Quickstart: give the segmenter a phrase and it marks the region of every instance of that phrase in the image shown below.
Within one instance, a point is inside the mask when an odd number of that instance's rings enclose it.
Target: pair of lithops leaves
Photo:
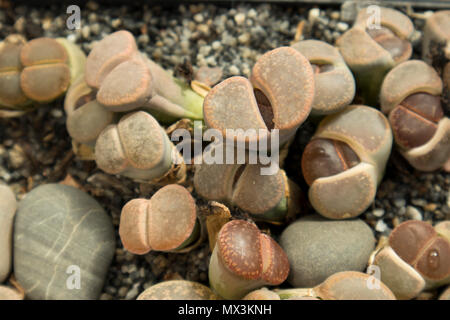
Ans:
[[[390,235],[388,244],[380,249],[376,253],[373,264],[380,268],[381,281],[387,285],[394,293],[398,299],[411,299],[415,297],[424,290],[438,287],[443,285],[450,284],[450,222],[446,221],[439,223],[433,228],[430,224],[420,221],[406,221],[395,228]]]
[[[375,279],[369,274],[353,271],[344,271],[332,275],[320,284],[313,288],[302,288],[271,290],[264,288],[259,289],[251,292],[244,297],[245,300],[395,300],[396,298],[390,289],[383,283]]]
[[[278,285],[285,281],[290,271],[289,262],[287,256],[281,247],[269,236],[261,232],[254,223],[243,220],[232,220],[224,225],[220,230],[210,261],[209,268],[209,279],[210,285],[214,292],[226,299],[241,299],[248,293],[254,289],[269,285]]]
[[[352,28],[347,31],[337,40],[336,44],[340,51],[345,61],[354,74],[360,96],[364,99],[364,103],[371,105],[376,104],[381,84],[386,73],[392,68],[398,64],[409,59],[412,53],[412,46],[409,41],[414,33],[414,25],[408,17],[399,11],[393,9],[380,7],[375,10],[371,7],[367,7],[359,12]]]
[[[441,103],[441,96],[443,89],[443,83],[437,72],[430,66],[421,60],[412,60],[401,63],[390,71],[384,79],[380,94],[381,107],[383,112],[388,115],[395,141],[402,154],[414,168],[425,171],[432,171],[444,167],[446,163],[450,162],[450,119],[445,116]]]
[[[326,116],[320,123],[316,132],[304,151],[301,163],[302,170],[305,180],[310,187],[308,193],[310,202],[316,211],[325,217],[333,219],[342,219],[356,217],[367,209],[374,199],[378,185],[382,179],[387,161],[391,152],[392,142],[392,132],[387,118],[379,111],[370,107],[359,105],[352,105],[335,114]]]
[[[299,187],[287,177],[286,173],[282,169],[278,169],[271,172],[263,172],[269,169],[268,165],[254,164],[208,164],[205,163],[196,165],[193,183],[196,191],[198,195],[205,199],[217,201],[225,204],[230,207],[236,207],[248,213],[255,219],[260,221],[264,221],[276,224],[281,224],[291,220],[302,210],[302,203],[304,203],[304,197]]]
[[[69,132],[73,139],[81,143],[93,144],[100,131],[117,118],[116,113],[144,110],[150,113],[160,121],[168,123],[180,118],[202,119],[202,111],[203,97],[191,90],[187,85],[176,79],[154,62],[139,52],[134,37],[130,32],[123,30],[110,34],[97,43],[87,57],[84,79],[80,79],[70,89],[65,102],[65,108],[68,115],[67,126]]]
[[[53,39],[49,38],[38,38],[27,42],[24,38],[18,35],[10,35],[0,43],[0,108],[3,116],[15,116],[33,108],[36,103],[46,103],[54,100],[64,94],[73,80],[83,72],[86,57],[79,47],[64,38]]]
[[[145,254],[151,251],[178,252],[186,252],[191,250],[201,243],[205,236],[203,222],[199,219],[197,206],[194,199],[187,189],[179,185],[171,184],[160,189],[149,199],[134,199],[129,201],[123,208],[121,214],[119,230],[120,237],[125,249],[136,254]]]

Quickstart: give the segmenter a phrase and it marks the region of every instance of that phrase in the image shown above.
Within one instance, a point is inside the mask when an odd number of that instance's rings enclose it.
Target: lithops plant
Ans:
[[[144,109],[152,113],[159,121],[170,122],[180,118],[203,119],[202,112],[203,97],[192,91],[188,85],[174,78],[158,65],[139,52],[133,35],[129,31],[121,30],[108,35],[94,46],[87,59],[85,77],[86,83],[97,91],[96,96],[97,101],[110,111],[119,112]]]
[[[291,270],[288,281],[293,287],[313,287],[319,284],[332,274],[343,271],[364,271],[371,253],[375,246],[375,239],[369,226],[360,219],[346,220],[330,220],[317,215],[309,215],[301,218],[285,228],[280,237],[280,244],[289,260]]]
[[[93,146],[96,140],[104,128],[115,121],[118,115],[99,104],[95,97],[95,91],[85,83],[84,74],[72,83],[72,84],[67,92],[64,103],[64,108],[67,115],[66,124],[67,130],[72,139],[78,142]]]
[[[286,255],[279,245],[270,237],[263,233],[252,223],[242,220],[233,220],[223,226],[218,235],[217,241],[210,260],[209,271],[209,279],[211,287],[218,295],[226,299],[241,299],[248,293],[254,289],[269,285],[279,285],[286,279],[289,273],[289,263]]]
[[[382,86],[380,96],[382,111],[388,115],[395,141],[401,153],[414,168],[424,171],[431,171],[441,168],[450,159],[450,119],[444,116],[440,98],[443,88],[442,82],[436,71],[424,62],[419,60],[411,60],[398,65],[387,74]]]
[[[318,298],[322,300],[396,300],[395,296],[392,292],[383,282],[379,281],[375,284],[373,281],[372,276],[364,273],[353,271],[344,271],[332,275],[320,284],[312,288],[301,288],[276,290],[275,293],[279,295],[283,299],[301,298],[308,297]]]
[[[140,294],[137,298],[137,300],[219,300],[220,298],[215,294],[207,287],[199,283],[191,281],[181,280],[171,280],[169,281],[164,281],[150,287]]]
[[[173,174],[175,181],[182,181],[185,177],[185,172],[182,170],[183,164],[181,157],[176,161],[178,154],[163,128],[159,124],[150,114],[143,111],[136,111],[123,116],[117,124],[108,125],[100,134],[95,144],[95,159],[99,168],[108,173],[113,174],[119,174],[134,179],[138,181],[151,182],[167,177]]]
[[[413,34],[414,30],[413,24],[409,18],[399,11],[393,9],[380,7],[379,15],[380,25],[376,25],[373,18],[374,13],[367,8],[364,9],[359,12],[353,27],[346,32],[338,39],[336,43],[344,59],[354,74],[360,96],[364,99],[364,103],[371,105],[376,104],[380,87],[385,74],[396,65],[409,59],[412,53],[412,47],[409,41]]]
[[[59,97],[65,93],[69,86],[83,71],[86,57],[79,47],[64,38],[53,39],[49,38],[39,38],[26,42],[15,36],[9,36],[0,46],[0,100],[0,107],[10,111],[17,110],[27,110],[39,103],[49,102]]]
[[[342,219],[356,217],[367,209],[374,199],[378,185],[381,181],[392,146],[392,132],[388,121],[382,113],[373,108],[360,105],[352,105],[340,112],[326,117],[322,120],[314,136],[305,149],[302,158],[301,165],[304,178],[310,187],[308,193],[310,202],[316,211],[325,217],[333,219]]]
[[[134,199],[130,201],[123,207],[121,215],[119,230],[120,237],[125,248],[129,251],[136,254],[144,254],[150,251],[179,252],[185,252],[191,250],[203,240],[203,234],[202,227],[197,215],[197,207],[193,198],[189,192],[183,186],[171,184],[159,189],[149,200],[145,199]]]
[[[352,74],[338,50],[334,47],[326,42],[315,40],[305,40],[294,44],[291,47],[297,50],[305,56],[313,66],[315,77],[315,95],[313,104],[311,114],[316,115],[324,115],[334,113],[340,111],[351,103],[355,94],[355,81]]]
[[[14,194],[11,189],[7,186],[0,184],[0,283],[2,283],[8,276],[11,270],[12,260],[12,239],[14,218],[16,211],[17,207],[17,203],[16,198]]]
[[[281,300],[279,295],[272,291],[267,288],[263,287],[263,288],[252,291],[246,295],[244,296],[243,300]]]
[[[423,34],[422,47],[422,59],[428,63],[440,69],[442,69],[446,61],[450,61],[450,10],[445,10],[441,11],[437,11],[427,19]]]
[[[437,287],[450,283],[450,243],[448,238],[444,237],[439,233],[428,223],[421,221],[412,220],[404,222],[396,227],[392,232],[390,236],[388,245],[380,250],[375,256],[373,264],[380,268],[381,280],[384,283],[392,290],[398,299],[411,299],[415,297],[423,290]],[[448,234],[448,224],[444,229]]]
[[[306,58],[295,49],[288,47],[281,47],[268,52],[261,56],[253,67],[250,79],[238,76],[231,77],[214,86],[205,98],[203,109],[205,123],[207,127],[215,129],[222,133],[222,136],[237,141],[253,142],[260,140],[259,130],[266,132],[278,128],[280,145],[289,140],[295,133],[297,129],[310,114],[314,98],[314,75],[312,67]],[[230,136],[229,129],[236,130],[241,129],[245,131],[251,129],[255,130],[254,134],[250,134],[244,137]]]
[[[280,169],[275,174],[267,175],[261,175],[262,165],[254,164],[202,164],[196,166],[194,178],[193,182],[196,192],[202,197],[208,200],[218,201],[230,206],[238,207],[252,215],[255,219],[275,223],[282,223],[293,219],[295,215],[301,211],[304,202],[304,197],[299,187],[287,177],[285,172]]]

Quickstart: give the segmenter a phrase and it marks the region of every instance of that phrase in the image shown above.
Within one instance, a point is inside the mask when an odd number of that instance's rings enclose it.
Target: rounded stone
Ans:
[[[287,227],[283,232],[280,239],[280,244],[287,254],[291,268],[288,282],[295,287],[313,287],[318,285],[331,275],[343,271],[363,271],[375,246],[375,239],[369,226],[360,219],[331,221],[315,215],[303,217]]]
[[[25,292],[26,298],[31,299],[59,300],[72,299],[98,299],[115,250],[115,239],[113,226],[110,218],[96,200],[81,190],[66,185],[56,184],[46,184],[38,187],[29,192],[19,204],[14,227],[14,272],[17,280]]]
[[[0,185],[0,283],[4,282],[9,274],[11,269],[12,249],[12,238],[14,217],[17,207],[16,197],[9,187],[5,185]]]

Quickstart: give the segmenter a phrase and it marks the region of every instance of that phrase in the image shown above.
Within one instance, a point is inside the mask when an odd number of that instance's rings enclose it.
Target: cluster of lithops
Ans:
[[[127,177],[139,182],[164,185],[149,198],[132,199],[122,207],[118,234],[124,248],[134,254],[143,255],[152,251],[184,253],[196,248],[208,236],[212,253],[208,273],[210,286],[184,280],[168,281],[154,285],[140,294],[138,300],[168,299],[329,300],[360,299],[413,299],[425,290],[450,285],[450,223],[446,221],[433,226],[421,221],[406,221],[393,230],[386,245],[375,248],[376,240],[368,225],[356,217],[366,211],[373,202],[391,152],[393,141],[410,164],[417,169],[427,171],[450,167],[450,121],[445,112],[450,96],[450,11],[437,12],[428,19],[424,32],[423,61],[411,60],[414,29],[409,17],[390,8],[378,8],[379,12],[364,9],[360,11],[353,26],[338,39],[335,46],[316,40],[305,40],[264,53],[254,65],[250,77],[233,76],[210,88],[221,79],[221,69],[200,68],[190,86],[174,78],[139,50],[132,33],[122,30],[107,36],[96,44],[86,59],[82,51],[65,39],[40,38],[28,42],[17,36],[10,36],[0,44],[0,110],[2,115],[16,115],[16,111],[30,110],[34,104],[52,101],[67,92],[64,105],[67,116],[67,129],[74,143],[88,147],[98,167],[107,173]],[[114,250],[114,232],[110,219],[94,199],[74,187],[51,184],[35,188],[22,200],[16,213],[16,198],[9,188],[0,185],[0,283],[5,283],[11,272],[11,262],[14,256],[14,273],[20,290],[0,284],[0,299],[89,299],[98,297]],[[196,164],[192,175],[167,133],[178,125],[192,127],[191,120],[204,120],[204,129],[211,129],[229,140],[210,149],[211,153],[234,150],[235,162]],[[308,117],[318,124],[316,132],[305,148],[297,168],[308,186],[309,203],[317,213],[292,221],[309,205],[299,187],[288,178],[281,161],[274,168],[263,161],[249,162],[256,148],[270,153],[275,146],[287,150],[298,130]],[[78,265],[86,278],[80,291],[63,290],[68,268]],[[268,233],[270,224],[288,224],[276,242]],[[211,226],[213,206],[229,213]],[[381,280],[363,271],[369,266],[381,268]],[[266,286],[280,286],[285,280],[294,288],[269,290]],[[239,210],[248,220],[233,219],[229,211]],[[198,206],[191,192],[210,202]],[[450,299],[448,287],[440,293],[440,299]],[[238,152],[244,153],[244,162],[236,162]],[[230,146],[229,142],[241,142],[241,149]],[[171,125],[179,119],[184,119],[166,130],[162,125]],[[250,218],[266,227],[260,229]],[[271,144],[279,138],[279,146]]]
[[[72,83],[83,71],[86,58],[80,48],[64,38],[53,39],[49,38],[39,38],[28,41],[17,35],[11,35],[0,43],[0,108],[2,115],[11,116],[18,115],[22,111],[30,110],[38,104],[50,102],[63,95]]]
[[[409,41],[414,32],[414,27],[411,21],[407,16],[396,10],[388,8],[379,7],[380,12],[374,12],[367,8],[359,12],[353,27],[341,36],[336,43],[344,59],[354,74],[358,89],[365,103],[371,105],[376,103],[378,97],[378,93],[385,74],[392,68],[398,64],[409,59],[412,53],[412,46]]]
[[[150,200],[142,199],[134,199],[130,201],[123,207],[120,222],[119,233],[124,247],[129,251],[136,254],[144,254],[150,251],[181,252],[185,252],[191,250],[201,242],[203,233],[201,222],[197,215],[197,207],[194,199],[188,191],[183,186],[171,184],[159,189]]]

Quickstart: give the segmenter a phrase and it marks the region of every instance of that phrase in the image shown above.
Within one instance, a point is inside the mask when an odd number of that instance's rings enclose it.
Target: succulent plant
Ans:
[[[13,35],[5,39],[0,46],[0,108],[11,111],[18,110],[29,110],[34,106],[33,102],[40,103],[50,102],[65,93],[69,86],[83,71],[86,57],[83,52],[74,44],[64,38],[53,39],[49,38],[38,38],[28,42],[17,36]]]
[[[439,69],[443,68],[444,64],[450,60],[450,10],[444,10],[442,11],[437,11],[427,19],[423,34],[422,47],[422,59],[431,65],[435,66]]]
[[[86,83],[97,91],[96,96],[97,101],[110,111],[119,112],[144,109],[153,114],[159,121],[170,122],[180,118],[202,119],[202,111],[203,97],[191,90],[188,85],[174,78],[154,62],[139,52],[133,35],[129,31],[122,30],[110,34],[96,44],[88,56],[86,63],[86,71],[85,75]]]
[[[311,114],[316,115],[324,115],[334,113],[340,111],[351,103],[355,94],[355,81],[351,72],[347,66],[338,49],[325,42],[316,40],[305,40],[294,44],[291,47],[297,50],[305,56],[312,64],[315,76],[315,95],[313,104]]]
[[[365,104],[374,105],[376,104],[381,84],[386,73],[397,64],[409,59],[412,53],[412,47],[409,41],[414,31],[414,26],[410,19],[405,15],[399,11],[393,9],[380,7],[380,26],[368,23],[371,19],[372,13],[367,8],[360,11],[355,22],[353,27],[346,32],[338,39],[336,43],[344,59],[354,74],[359,94],[363,99]]]
[[[286,279],[289,273],[289,263],[286,255],[279,245],[270,237],[263,233],[252,223],[242,220],[233,220],[224,225],[219,233],[217,241],[210,260],[209,271],[209,279],[211,287],[218,295],[226,299],[240,299],[254,289],[268,285],[279,285]]]
[[[95,98],[95,92],[85,83],[84,74],[74,81],[67,92],[64,103],[64,108],[66,112],[67,116],[66,122],[67,130],[72,139],[80,143],[83,143],[89,145],[95,145],[96,140],[104,128],[105,128],[116,120],[117,116],[114,112],[108,110],[98,103]]]
[[[360,105],[352,105],[338,113],[325,117],[321,122],[314,136],[304,150],[301,163],[303,175],[310,188],[308,193],[310,202],[316,211],[325,217],[333,219],[342,219],[356,217],[367,209],[374,199],[378,185],[381,181],[392,146],[392,133],[388,121],[381,112],[373,108]]]
[[[432,171],[443,167],[450,157],[450,119],[444,115],[440,99],[442,91],[442,82],[435,70],[424,62],[417,60],[411,60],[398,65],[387,74],[382,86],[380,97],[382,110],[385,114],[389,114],[389,118],[395,141],[402,154],[414,168],[424,171]]]
[[[295,49],[287,47],[281,47],[266,53],[258,59],[253,68],[250,80],[239,76],[230,77],[216,85],[206,96],[203,107],[204,119],[207,127],[219,130],[223,137],[230,138],[239,141],[242,137],[230,137],[226,129],[243,130],[253,129],[258,130],[264,130],[279,129],[280,144],[289,140],[295,133],[298,127],[303,123],[310,113],[314,97],[314,75],[312,67],[306,58]],[[246,136],[244,141],[249,142],[258,140],[260,136]]]
[[[197,193],[205,199],[218,201],[230,206],[236,206],[252,215],[257,220],[261,220],[274,223],[282,223],[294,218],[297,213],[301,210],[302,206],[303,195],[299,187],[287,177],[284,171],[280,169],[276,174],[270,175],[262,175],[261,172],[262,165],[256,164],[201,164],[196,167],[194,178],[194,187]]]
[[[368,285],[372,279],[370,275],[364,273],[353,271],[344,271],[332,275],[323,282],[315,287],[306,289],[301,288],[276,290],[275,292],[283,299],[287,299],[307,297],[316,297],[322,300],[395,300],[396,298],[390,289],[383,283],[379,281],[379,287],[372,287]]]
[[[173,145],[163,128],[159,124],[151,115],[143,111],[137,111],[123,116],[117,124],[108,125],[99,135],[95,145],[95,159],[99,168],[108,173],[113,174],[119,174],[133,179],[147,182],[166,177],[173,173],[178,176],[185,176],[185,172],[181,171],[177,171],[180,167],[175,164],[174,161],[177,154]]]
[[[145,199],[134,199],[130,201],[123,207],[121,215],[119,230],[120,237],[125,248],[129,251],[136,254],[145,254],[152,250],[154,251],[175,252],[185,252],[191,250],[203,240],[203,236],[202,228],[197,215],[197,209],[195,201],[189,192],[183,186],[172,184],[159,189],[149,200]]]
[[[172,280],[161,282],[150,287],[140,294],[137,298],[137,300],[219,300],[219,297],[212,292],[209,288],[199,283],[190,281],[182,280]]]
[[[251,292],[244,296],[243,300],[281,300],[279,295],[272,291],[264,287],[259,289],[252,291]]]
[[[450,284],[450,242],[448,238],[442,236],[429,224],[422,221],[411,220],[402,223],[393,230],[390,236],[388,245],[380,250],[375,256],[373,264],[380,268],[381,280],[384,283],[392,290],[398,299],[411,299],[417,296],[422,290]],[[440,227],[447,231],[448,237],[448,225]]]

